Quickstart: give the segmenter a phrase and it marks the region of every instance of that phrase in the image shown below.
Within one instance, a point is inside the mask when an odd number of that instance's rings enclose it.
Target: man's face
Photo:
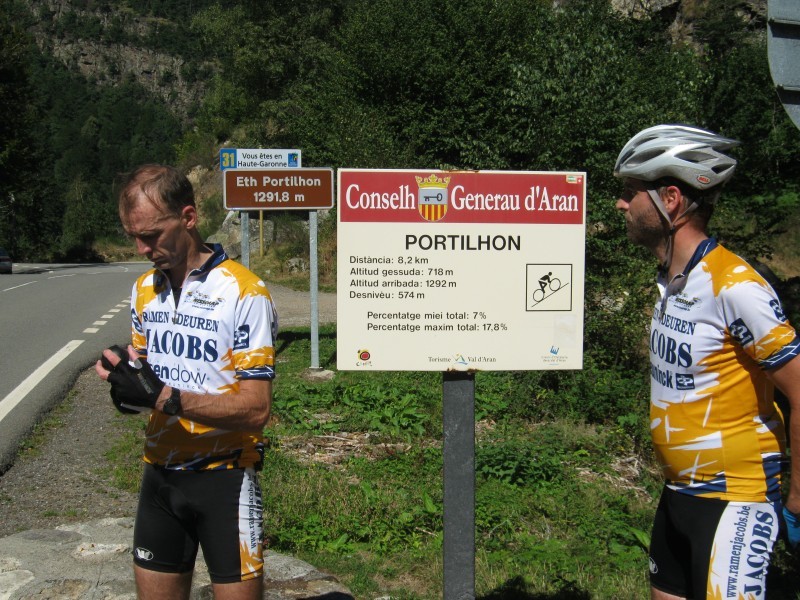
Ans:
[[[137,253],[147,257],[156,267],[165,270],[184,265],[186,261],[191,238],[185,226],[184,216],[168,213],[142,195],[128,212],[120,215],[124,231],[135,240]]]
[[[646,183],[633,179],[626,179],[621,197],[616,201],[616,208],[623,213],[626,224],[628,238],[632,243],[649,248],[653,248],[664,239],[665,227],[664,221],[648,193]]]

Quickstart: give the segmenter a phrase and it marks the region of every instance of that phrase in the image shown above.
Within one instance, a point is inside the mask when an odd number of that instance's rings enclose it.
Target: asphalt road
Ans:
[[[125,345],[130,338],[129,302],[131,287],[135,279],[149,267],[149,262],[76,265],[15,264],[13,275],[0,275],[0,472],[6,469],[13,460],[20,442],[30,431],[38,419],[64,397],[81,372],[97,360],[102,349],[113,344]]]

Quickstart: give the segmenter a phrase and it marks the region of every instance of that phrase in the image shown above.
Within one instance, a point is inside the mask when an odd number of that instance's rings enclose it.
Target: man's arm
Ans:
[[[259,431],[265,427],[270,415],[272,396],[272,380],[254,379],[239,380],[239,388],[237,392],[221,395],[201,394],[181,391],[181,416],[201,424],[230,430]],[[155,410],[163,411],[164,404],[172,392],[173,388],[165,385],[156,399]],[[110,372],[99,359],[94,368],[101,379],[108,380]],[[113,368],[119,363],[120,358],[107,348],[102,353]],[[128,353],[131,360],[135,360],[138,356],[134,347],[128,346]]]
[[[773,370],[767,371],[768,376],[787,398],[791,408],[789,433],[792,452],[791,469],[791,480],[788,497],[785,505],[791,512],[800,514],[800,356],[796,356],[789,362]]]
[[[212,395],[181,391],[181,416],[201,424],[228,430],[259,431],[265,427],[270,415],[272,396],[272,384],[271,380],[248,379],[240,380],[238,392],[221,395]],[[165,385],[156,403],[156,410],[162,411],[165,403],[174,388]]]

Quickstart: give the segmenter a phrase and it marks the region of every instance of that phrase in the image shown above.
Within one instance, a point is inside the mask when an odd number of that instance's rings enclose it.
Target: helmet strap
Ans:
[[[664,261],[660,263],[660,268],[664,273],[668,272],[672,261],[674,246],[674,238],[677,228],[677,223],[679,220],[695,211],[698,207],[697,203],[693,202],[681,213],[675,219],[671,219],[664,203],[657,189],[647,189],[648,194],[664,220],[668,230],[666,234],[666,240],[665,257]]]

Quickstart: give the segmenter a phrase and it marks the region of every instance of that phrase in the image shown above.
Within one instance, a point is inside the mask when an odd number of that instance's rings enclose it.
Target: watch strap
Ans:
[[[163,412],[168,415],[173,416],[178,414],[182,410],[181,399],[181,391],[177,388],[173,387],[170,394],[163,407]]]

